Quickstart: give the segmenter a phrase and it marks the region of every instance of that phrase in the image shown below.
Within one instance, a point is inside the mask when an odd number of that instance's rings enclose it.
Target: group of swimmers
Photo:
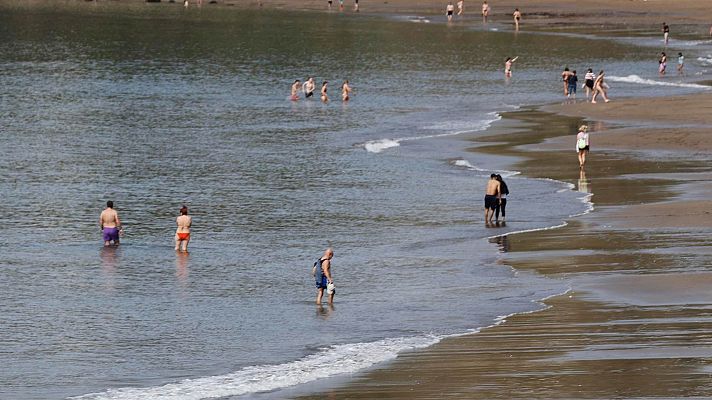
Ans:
[[[484,0],[482,5],[481,14],[483,19],[483,23],[487,23],[491,12],[491,10],[487,0]],[[515,28],[518,32],[519,28],[519,24],[522,17],[522,14],[518,8],[515,9],[512,15],[514,20]],[[453,1],[449,1],[446,7],[446,14],[448,21],[451,21],[453,17],[455,8],[452,2]],[[457,15],[460,16],[464,14],[464,0],[459,0],[457,3],[458,10]]]
[[[112,246],[118,246],[124,231],[118,214],[114,207],[113,201],[107,201],[107,207],[101,213],[99,219],[99,224],[102,234],[105,247]],[[176,219],[177,230],[174,237],[175,243],[175,251],[187,252],[190,239],[190,235],[192,222],[192,218],[188,214],[188,209],[184,204],[179,211],[179,215]]]
[[[309,77],[303,84],[299,79],[295,80],[291,87],[290,100],[295,101],[299,100],[299,95],[300,91],[303,92],[305,98],[310,98],[314,95],[315,87],[315,83],[313,77]],[[350,100],[352,90],[348,80],[344,80],[341,87],[342,101],[346,102]],[[328,94],[328,81],[323,81],[321,88],[321,101],[325,103],[329,101]]]
[[[354,4],[353,11],[355,12],[359,12],[359,0],[354,0]],[[344,11],[344,0],[338,0],[339,2],[339,9],[340,11]],[[331,10],[333,2],[333,0],[327,0],[328,9]]]
[[[607,95],[608,85],[604,82],[605,76],[604,70],[600,70],[598,75],[594,74],[592,69],[589,68],[584,77],[584,82],[582,86],[586,91],[586,95],[587,101],[590,97],[592,103],[597,103],[596,98],[600,95],[607,104],[610,101]],[[575,98],[577,89],[578,79],[576,70],[571,70],[567,67],[565,67],[561,75],[563,83],[564,95],[568,98]]]

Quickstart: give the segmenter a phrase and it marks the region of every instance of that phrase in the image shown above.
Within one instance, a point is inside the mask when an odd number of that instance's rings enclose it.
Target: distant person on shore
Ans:
[[[581,125],[578,132],[576,140],[576,149],[578,156],[578,160],[580,165],[580,169],[584,168],[586,160],[586,155],[590,149],[589,144],[589,140],[588,125]]]
[[[309,98],[313,96],[315,88],[315,83],[313,77],[309,77],[306,81],[303,86],[303,90],[305,94],[305,98]]]
[[[344,0],[339,0],[339,9],[340,11],[344,11]]]
[[[506,197],[509,193],[508,187],[503,179],[500,174],[496,174],[496,178],[500,183],[500,199],[495,210],[495,221],[499,221],[500,210],[502,217],[502,221],[505,221],[506,217],[506,209],[507,201]]]
[[[659,60],[659,74],[660,76],[664,76],[666,72],[667,57],[665,52],[662,52],[660,57]]]
[[[677,70],[680,75],[684,74],[683,70],[684,66],[684,57],[682,53],[680,51],[678,54],[678,61]]]
[[[515,30],[518,31],[519,31],[519,26],[521,18],[521,13],[518,8],[515,8],[513,15],[515,26]]]
[[[512,64],[518,59],[518,55],[513,58],[509,57],[505,60],[505,77],[509,78],[510,77],[512,76]]]
[[[354,12],[359,12],[359,0],[354,0]]]
[[[662,30],[664,37],[664,45],[667,46],[668,44],[669,38],[669,34],[670,30],[668,24],[667,26],[666,22],[663,22],[662,25]]]
[[[565,67],[564,70],[561,75],[563,83],[564,89],[564,96],[568,97],[569,93],[568,91],[569,83],[569,79],[572,75],[568,67]]]
[[[596,98],[599,93],[606,103],[610,101],[607,96],[607,85],[604,81],[604,72],[605,71],[601,70],[596,78],[594,82],[594,88],[591,103],[596,103]]]
[[[329,101],[327,93],[327,89],[328,81],[324,81],[321,88],[321,101],[325,103]]]
[[[459,0],[457,3],[458,11],[457,15],[460,16],[464,14],[464,0]]]
[[[446,7],[446,12],[447,20],[450,21],[451,21],[453,17],[454,7],[451,1],[450,1]]]
[[[349,85],[349,84],[348,80],[344,80],[343,84],[342,85],[342,101],[347,103],[350,99],[350,94],[352,90]]]
[[[190,240],[190,230],[192,223],[192,218],[188,214],[188,208],[184,205],[180,210],[180,215],[176,219],[177,228],[175,238],[175,251],[180,251],[187,252],[188,245]]]
[[[117,247],[120,243],[120,235],[121,223],[118,214],[114,209],[113,201],[107,201],[107,208],[101,212],[99,220],[100,228],[102,231],[104,246],[116,245]]]
[[[490,8],[487,2],[487,0],[483,1],[482,10],[483,23],[487,23],[488,17],[490,12]]]
[[[298,93],[302,85],[301,86],[301,82],[298,78],[297,81],[296,79],[291,87],[291,94],[290,99],[293,101],[297,101],[299,98]]]
[[[491,174],[490,179],[487,183],[485,197],[484,196],[485,216],[485,223],[491,223],[497,206],[501,198],[500,186],[500,182],[496,178],[496,174]]]
[[[184,0],[184,2],[183,3],[185,8],[188,8],[189,6],[189,0]]]
[[[328,10],[331,10],[333,2],[333,0],[328,0],[327,2],[328,6]]]
[[[589,68],[586,73],[584,78],[585,80],[584,85],[586,93],[586,99],[588,100],[590,96],[593,91],[594,86],[594,82],[596,78],[596,76],[593,72],[591,68]]]
[[[335,293],[335,287],[332,274],[331,273],[331,261],[334,254],[332,248],[327,248],[322,257],[317,260],[314,264],[312,271],[314,277],[317,290],[316,304],[320,306],[322,300],[325,288],[328,295],[328,304],[333,304],[333,301]]]
[[[576,96],[578,78],[577,75],[576,70],[572,70],[570,77],[569,75],[568,86],[568,93],[567,97],[571,97],[575,98]]]

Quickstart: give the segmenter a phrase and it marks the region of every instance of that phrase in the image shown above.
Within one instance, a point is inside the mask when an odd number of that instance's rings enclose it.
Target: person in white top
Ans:
[[[578,154],[578,158],[580,166],[580,169],[583,169],[586,161],[586,156],[590,149],[589,140],[588,125],[580,125],[579,131],[577,135],[576,146],[576,150]]]

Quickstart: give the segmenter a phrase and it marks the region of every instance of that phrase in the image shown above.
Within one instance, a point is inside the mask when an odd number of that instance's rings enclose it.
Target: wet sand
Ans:
[[[584,174],[580,174],[573,145],[577,125],[586,121],[602,135],[611,126],[636,126],[638,115],[610,107],[610,113],[586,104],[544,107],[549,111],[527,110],[505,114],[503,124],[511,135],[503,136],[496,125],[486,136],[472,139],[480,144],[474,151],[526,157],[512,167],[534,177],[549,177],[570,182],[580,191],[593,194],[595,212],[573,219],[565,228],[500,237],[491,241],[501,250],[500,264],[568,281],[571,292],[545,301],[547,310],[513,316],[500,325],[469,335],[448,339],[426,350],[404,354],[387,366],[354,377],[352,383],[325,393],[339,399],[416,399],[465,398],[469,399],[558,398],[576,399],[645,398],[712,398],[712,292],[708,290],[712,281],[712,201],[707,199],[712,173],[708,143],[705,160],[691,160],[658,152],[655,146],[646,151],[629,151],[647,130],[643,128],[622,127],[630,138],[621,145],[615,140],[592,152]],[[678,151],[696,150],[699,141],[676,138]],[[679,115],[687,103],[671,104],[671,115]],[[659,100],[629,100],[644,107]],[[699,98],[701,108],[712,104],[709,98]],[[697,135],[702,127],[692,126],[688,130]],[[599,122],[584,115],[597,115]],[[699,124],[712,122],[700,117]],[[518,125],[524,127],[511,134]]]

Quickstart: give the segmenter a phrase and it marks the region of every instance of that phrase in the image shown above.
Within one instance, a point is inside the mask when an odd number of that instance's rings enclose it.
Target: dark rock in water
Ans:
[[[209,4],[216,4],[218,3],[217,0],[213,0],[209,1]]]
[[[162,1],[160,0],[145,0],[145,2],[150,3],[159,3]]]

